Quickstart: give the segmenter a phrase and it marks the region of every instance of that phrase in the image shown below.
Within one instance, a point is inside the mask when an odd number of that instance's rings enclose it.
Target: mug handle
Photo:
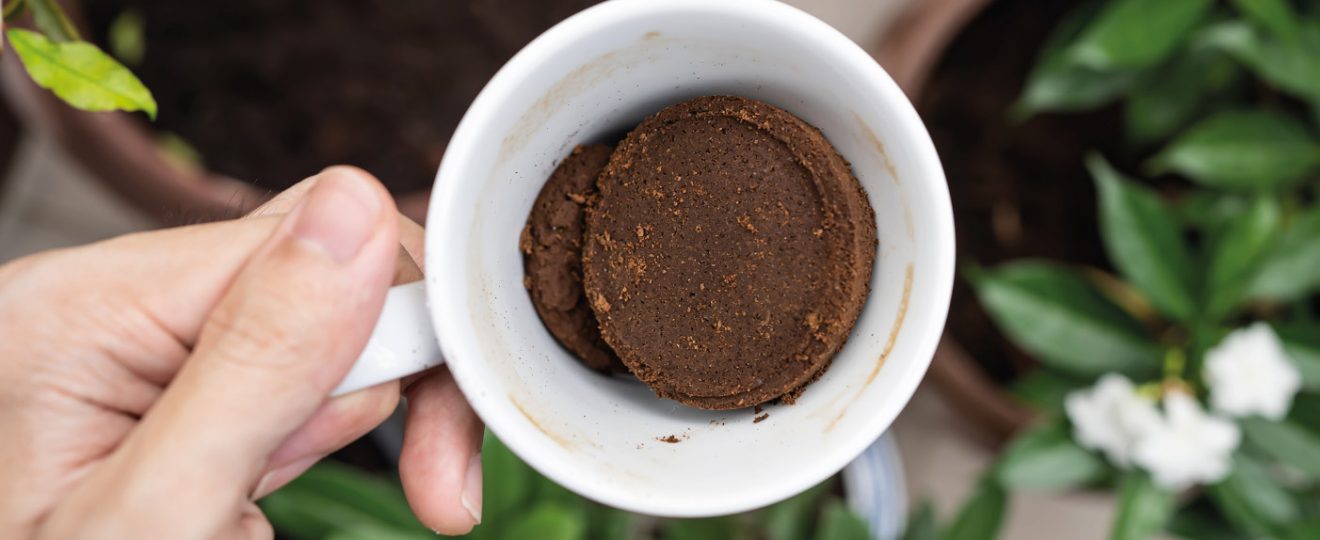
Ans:
[[[431,322],[424,280],[393,287],[389,290],[380,316],[365,348],[348,373],[330,395],[338,396],[388,381],[404,377],[444,363]]]

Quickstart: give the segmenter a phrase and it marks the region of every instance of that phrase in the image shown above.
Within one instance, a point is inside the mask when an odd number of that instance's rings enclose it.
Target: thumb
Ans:
[[[360,170],[340,167],[323,171],[307,199],[289,213],[267,242],[255,252],[207,320],[191,357],[112,461],[120,480],[135,488],[119,492],[138,496],[124,504],[151,509],[168,496],[170,507],[222,513],[239,507],[250,493],[271,452],[312,415],[344,375],[364,347],[376,321],[393,274],[398,250],[398,224],[391,198],[376,180]],[[183,517],[178,526],[192,529],[213,518],[209,531],[225,525],[234,515],[204,516],[194,514]],[[216,509],[217,496],[232,498],[236,506]],[[186,531],[165,529],[161,537],[182,537]]]

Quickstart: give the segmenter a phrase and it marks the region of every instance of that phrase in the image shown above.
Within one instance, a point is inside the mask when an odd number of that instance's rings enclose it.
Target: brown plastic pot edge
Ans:
[[[892,24],[888,33],[869,51],[910,97],[918,96],[955,35],[988,4],[988,0],[917,0]],[[928,374],[936,388],[949,400],[956,411],[984,432],[993,444],[999,445],[1034,419],[1034,411],[1015,399],[1002,387],[989,378],[972,357],[947,334],[941,341]]]

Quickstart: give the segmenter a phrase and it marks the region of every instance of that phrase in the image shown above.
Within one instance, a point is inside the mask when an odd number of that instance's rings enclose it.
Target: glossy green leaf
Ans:
[[[552,502],[545,502],[536,505],[529,510],[506,518],[512,520],[507,524],[502,537],[506,540],[521,540],[534,538],[540,540],[575,540],[584,539],[586,535],[586,517],[580,512],[575,512],[559,504]]]
[[[1251,298],[1279,301],[1298,300],[1320,287],[1320,236],[1320,207],[1315,207],[1296,218],[1281,234],[1278,241],[1265,257],[1247,290],[1247,296]]]
[[[1279,233],[1281,225],[1281,212],[1277,202],[1272,196],[1261,195],[1255,198],[1244,212],[1226,225],[1225,230],[1219,232],[1211,248],[1208,273],[1203,294],[1206,315],[1211,320],[1218,320],[1227,315],[1233,310],[1255,278],[1257,272]]]
[[[907,519],[906,528],[900,540],[937,540],[939,533],[933,506],[929,501],[924,501],[911,512]]]
[[[1090,155],[1086,165],[1096,182],[1099,195],[1099,216],[1102,239],[1111,260],[1125,278],[1144,294],[1158,310],[1175,319],[1183,321],[1189,320],[1195,311],[1191,264],[1173,213],[1155,193],[1120,175],[1101,156]]]
[[[1295,183],[1320,164],[1320,144],[1297,118],[1279,113],[1260,111],[1228,111],[1219,113],[1196,124],[1162,151],[1152,162],[1157,170],[1177,172],[1201,184],[1217,188],[1249,191],[1279,188]]]
[[[150,118],[155,119],[157,105],[148,89],[126,68],[92,44],[84,42],[56,43],[37,33],[20,29],[6,30],[11,44],[31,78],[40,86],[50,90],[64,101],[77,108],[90,111],[120,110],[145,112]]]
[[[1129,137],[1136,142],[1145,143],[1165,138],[1186,126],[1211,98],[1224,92],[1240,79],[1241,70],[1236,63],[1221,52],[1209,47],[1190,51],[1144,76],[1128,93],[1124,109],[1124,126]]]
[[[1279,485],[1278,481],[1270,476],[1262,466],[1246,456],[1240,454],[1233,457],[1233,467],[1228,477],[1210,488],[1211,497],[1224,515],[1237,529],[1258,537],[1270,536],[1276,526],[1293,521],[1301,514],[1296,501],[1289,492]]]
[[[953,521],[941,536],[941,540],[991,540],[997,538],[1007,509],[1007,497],[1003,487],[989,479],[981,479],[975,490],[965,502]]]
[[[492,434],[488,431],[484,439],[482,451],[483,477],[483,515],[488,521],[497,523],[512,519],[530,501],[537,473],[523,462]]]
[[[1305,387],[1313,391],[1320,390],[1320,323],[1298,321],[1275,326],[1276,332],[1282,341],[1286,352],[1290,359],[1298,369]]]
[[[765,508],[763,518],[767,540],[806,540],[809,536],[820,498],[828,491],[833,482],[825,481],[793,497]]]
[[[1065,428],[1056,422],[1035,427],[1016,437],[999,457],[994,472],[999,483],[1009,489],[1064,489],[1086,485],[1104,477],[1108,470],[1105,461],[1075,443]]]
[[[1118,497],[1118,511],[1110,538],[1114,540],[1145,540],[1161,530],[1172,514],[1174,507],[1174,495],[1156,486],[1146,474],[1134,471],[1126,474],[1120,483]]]
[[[816,540],[871,540],[872,536],[865,521],[853,512],[839,499],[833,499],[826,502],[822,511],[820,522],[815,533],[812,538]]]
[[[1153,66],[1163,60],[1177,47],[1204,16],[1212,4],[1211,0],[1160,0],[1156,2],[1145,0],[1109,0],[1095,20],[1083,32],[1069,52],[1082,65],[1097,69],[1138,68]]]
[[[1256,28],[1247,23],[1238,21],[1219,23],[1206,29],[1200,37],[1201,41],[1226,51],[1271,85],[1309,101],[1320,98],[1320,63],[1314,60],[1320,56],[1320,21],[1304,21],[1298,27],[1297,40],[1272,39]]]
[[[1055,28],[1043,47],[1034,67],[1028,77],[1021,94],[1011,109],[1010,115],[1018,119],[1024,119],[1038,112],[1059,112],[1084,110],[1104,104],[1119,96],[1137,80],[1137,74],[1129,71],[1099,70],[1080,65],[1070,56],[1068,48],[1089,21],[1093,19],[1099,5],[1095,3],[1086,3],[1066,16]]]
[[[406,532],[428,532],[414,517],[400,487],[394,483],[347,466],[327,461],[315,466],[283,488],[261,500],[260,504],[270,522],[284,534],[300,539],[316,539],[323,538],[333,532],[367,528],[380,528]]]
[[[421,525],[412,513],[400,485],[380,477],[355,468],[330,461],[323,461],[310,469],[283,489],[295,494],[312,493],[331,498],[355,508],[357,512],[368,515],[377,522],[402,529],[421,529]]]
[[[972,282],[982,303],[997,324],[1012,340],[1046,364],[1066,372],[1082,375],[1096,375],[1111,371],[1138,372],[1155,368],[1156,349],[1138,322],[1100,294],[1088,283],[1068,269],[1042,262],[1025,261],[1005,264],[997,268],[973,273]]]
[[[1043,369],[1036,369],[1019,378],[1013,382],[1010,391],[1013,396],[1039,410],[1046,411],[1062,411],[1067,394],[1076,390],[1090,385],[1091,381],[1067,376],[1051,370]]]
[[[1243,419],[1241,424],[1245,438],[1261,452],[1306,474],[1312,478],[1320,478],[1320,436],[1302,427],[1287,421],[1278,422],[1257,418]]]
[[[1288,40],[1295,40],[1299,32],[1296,14],[1287,0],[1232,0],[1233,5],[1257,24],[1271,32],[1279,39]]]

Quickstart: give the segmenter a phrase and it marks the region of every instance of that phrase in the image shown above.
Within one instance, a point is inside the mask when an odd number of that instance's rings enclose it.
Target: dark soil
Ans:
[[[960,266],[975,263],[987,265],[1030,256],[1107,268],[1096,219],[1096,200],[1092,181],[1083,166],[1085,153],[1098,149],[1121,170],[1134,171],[1135,157],[1122,146],[1121,111],[1115,106],[1085,114],[1041,115],[1018,125],[1008,118],[1007,110],[1017,97],[1043,43],[1054,27],[1078,2],[1039,2],[1031,0],[1003,0],[992,3],[958,35],[937,67],[918,106],[928,126],[946,170],[955,214]],[[997,380],[1006,382],[1032,364],[1027,356],[1009,344],[983,311],[967,283],[960,279],[955,287],[947,331]]]
[[[87,21],[95,38],[103,44],[110,21],[127,9],[139,11],[145,22],[146,53],[141,64],[132,68],[156,96],[160,109],[155,128],[177,134],[199,150],[209,169],[277,191],[335,162],[353,164],[371,171],[396,193],[429,187],[451,133],[477,93],[502,64],[531,39],[560,20],[592,4],[595,0],[235,0],[219,2],[182,2],[175,0],[89,0],[84,3]]]

